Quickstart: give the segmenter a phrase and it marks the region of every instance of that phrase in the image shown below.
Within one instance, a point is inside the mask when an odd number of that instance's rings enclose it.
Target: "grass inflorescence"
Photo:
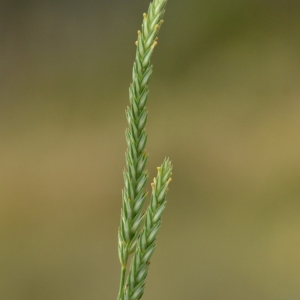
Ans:
[[[145,129],[148,113],[146,107],[149,92],[148,85],[153,69],[150,61],[155,47],[157,43],[159,31],[163,22],[163,17],[167,0],[154,0],[150,5],[147,14],[143,13],[143,18],[142,29],[138,31],[138,37],[136,43],[136,55],[133,67],[132,80],[129,90],[129,96],[130,104],[126,111],[128,126],[125,133],[127,143],[126,160],[126,168],[124,171],[124,188],[122,192],[122,207],[120,225],[118,235],[118,250],[121,267],[121,272],[120,287],[118,296],[118,300],[137,300],[141,298],[143,294],[150,259],[155,248],[157,234],[161,224],[161,217],[166,205],[166,194],[168,189],[168,185],[171,180],[171,174],[172,167],[169,159],[165,159],[158,171],[157,177],[153,181],[150,203],[145,213],[143,213],[143,205],[147,196],[147,192],[145,188],[148,176],[148,172],[145,168],[147,163],[148,155],[145,151],[147,136]],[[128,261],[131,254],[133,255],[131,262],[129,271],[126,278],[126,271],[128,267]]]

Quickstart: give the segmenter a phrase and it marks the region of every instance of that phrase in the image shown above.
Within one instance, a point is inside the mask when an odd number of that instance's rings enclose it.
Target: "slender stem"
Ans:
[[[120,287],[119,288],[118,300],[122,298],[124,291],[125,276],[126,272],[126,266],[122,266],[121,269]]]

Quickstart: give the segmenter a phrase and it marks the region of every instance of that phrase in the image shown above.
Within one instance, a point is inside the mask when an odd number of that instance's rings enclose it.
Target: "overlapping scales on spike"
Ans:
[[[119,295],[117,300],[129,300],[140,299],[144,289],[144,279],[147,274],[148,265],[140,269],[140,261],[136,260],[136,266],[138,273],[135,278],[128,278],[131,283],[130,288],[125,295],[125,287],[124,282],[128,258],[130,254],[135,252],[137,244],[145,240],[144,236],[140,236],[140,228],[145,217],[142,210],[147,194],[145,187],[149,172],[145,171],[148,155],[145,151],[147,140],[147,135],[145,129],[148,114],[146,107],[149,91],[148,86],[153,70],[150,62],[154,49],[157,44],[157,37],[161,26],[167,0],[153,0],[149,7],[147,14],[143,14],[143,21],[141,31],[138,31],[138,37],[136,43],[136,55],[132,72],[132,82],[129,89],[129,96],[130,104],[126,111],[126,115],[128,126],[125,133],[127,145],[127,150],[125,155],[126,161],[126,167],[124,171],[124,189],[122,193],[122,207],[120,224],[118,236],[118,242],[119,258],[122,266]],[[152,204],[155,215],[151,215],[152,221],[159,222],[164,206],[160,206],[158,210]],[[151,233],[146,239],[147,242],[154,241],[159,225],[151,229]],[[155,247],[153,244],[152,248],[147,250],[147,254],[143,255],[143,260],[148,261]],[[154,198],[156,204],[164,197],[158,193]],[[135,284],[136,280],[141,283]],[[145,222],[149,225],[149,220]],[[140,244],[139,249],[143,249]],[[149,219],[148,212],[147,219]]]
[[[161,224],[162,214],[166,206],[166,196],[169,184],[171,180],[172,170],[171,162],[167,159],[165,159],[162,165],[158,169],[158,173],[152,184],[152,193],[150,203],[146,212],[145,223],[142,231],[140,237],[137,242],[137,247],[134,254],[126,284],[125,292],[121,300],[137,300],[142,297],[144,290],[145,282],[151,257],[155,249],[157,234]]]
[[[154,48],[157,44],[157,36],[162,23],[162,19],[165,11],[166,0],[154,0],[150,5],[147,13],[143,14],[142,31],[138,31],[137,48],[132,77],[132,83],[129,89],[130,106],[126,110],[126,115],[128,126],[125,133],[128,148],[126,154],[126,169],[124,172],[124,180],[125,186],[123,192],[123,205],[119,233],[119,255],[121,263],[124,267],[126,266],[128,255],[134,251],[136,241],[138,236],[137,232],[144,216],[141,212],[146,196],[144,189],[148,177],[148,173],[145,169],[148,156],[145,151],[147,136],[145,129],[148,113],[146,109],[146,105],[149,93],[148,86],[153,70],[150,61]]]

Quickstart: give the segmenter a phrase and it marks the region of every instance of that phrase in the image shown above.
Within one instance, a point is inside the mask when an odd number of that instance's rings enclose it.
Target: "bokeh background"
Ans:
[[[173,180],[168,196],[168,205],[148,277],[144,299],[255,300],[300,300],[300,18],[300,2],[296,0],[184,0],[170,0],[153,61],[154,71],[150,86],[148,133],[149,168],[152,179],[164,156],[170,156],[174,165]],[[143,12],[147,10],[149,0],[48,0],[0,0],[0,136],[0,298],[4,300],[77,300],[116,299],[120,273],[117,252],[117,233],[121,205],[122,173],[125,162],[125,109],[128,104],[128,90],[135,51],[136,32],[140,27]]]

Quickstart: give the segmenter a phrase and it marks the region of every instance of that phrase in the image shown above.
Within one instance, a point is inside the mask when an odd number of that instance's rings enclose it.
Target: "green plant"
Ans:
[[[149,7],[148,12],[143,14],[143,19],[142,30],[138,32],[138,38],[136,42],[137,49],[133,69],[133,76],[129,91],[130,106],[127,107],[126,114],[128,125],[125,134],[127,143],[126,160],[126,168],[124,172],[124,182],[125,186],[122,193],[122,207],[120,225],[118,235],[118,251],[121,264],[121,276],[118,300],[137,300],[141,298],[143,293],[150,260],[156,245],[156,240],[158,231],[161,225],[161,217],[166,205],[166,194],[168,189],[168,185],[171,180],[171,174],[172,167],[169,159],[165,159],[158,171],[157,177],[153,179],[150,203],[144,214],[142,211],[147,194],[145,187],[149,172],[145,169],[147,161],[148,155],[144,150],[147,142],[147,135],[145,131],[145,127],[147,120],[147,114],[146,105],[149,92],[148,85],[152,72],[152,67],[150,60],[156,45],[157,45],[158,33],[163,22],[163,17],[167,0],[153,0]],[[126,272],[128,265],[128,260],[131,254],[133,255],[130,265],[130,270]]]

